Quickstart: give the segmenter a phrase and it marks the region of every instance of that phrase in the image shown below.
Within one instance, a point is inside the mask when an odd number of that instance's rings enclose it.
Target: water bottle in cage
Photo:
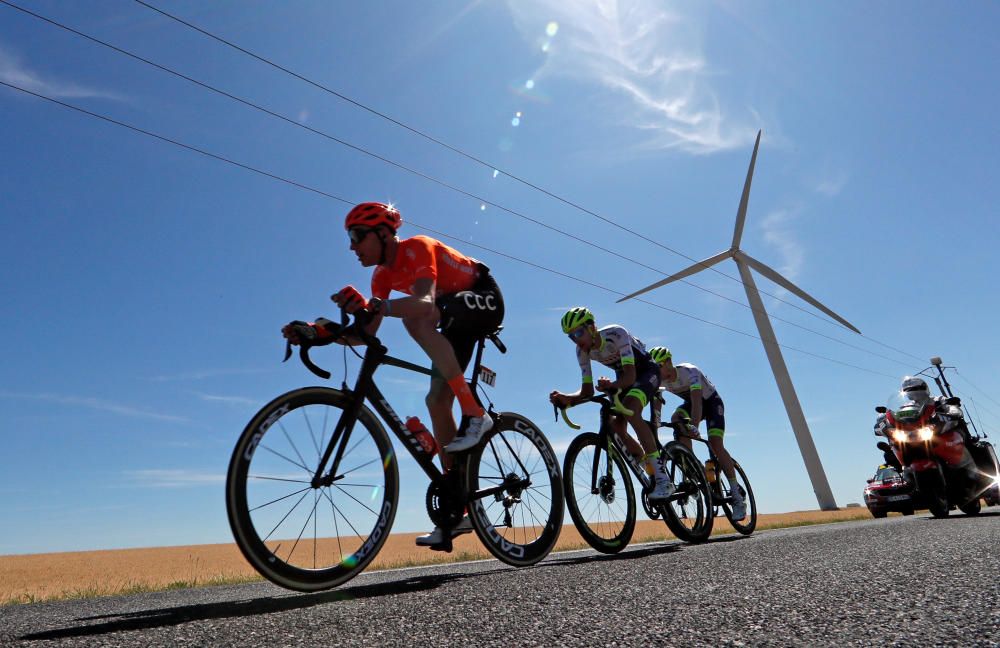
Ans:
[[[433,435],[416,416],[407,418],[406,423],[406,427],[420,443],[424,451],[433,457],[438,451],[438,447],[435,439]]]

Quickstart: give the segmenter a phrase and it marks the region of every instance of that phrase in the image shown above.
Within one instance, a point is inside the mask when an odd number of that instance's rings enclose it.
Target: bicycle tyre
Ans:
[[[577,436],[571,443],[564,458],[563,481],[567,507],[576,528],[587,543],[597,551],[607,554],[615,554],[621,551],[629,544],[635,529],[637,508],[632,480],[624,461],[618,454],[610,455],[605,448],[600,448],[600,434],[589,432]],[[593,493],[591,488],[594,456],[600,451],[604,458],[598,466],[598,493]],[[610,478],[606,475],[610,456],[612,466]],[[619,501],[624,493],[624,510]]]
[[[249,563],[264,577],[283,588],[306,592],[330,589],[357,575],[370,563],[387,539],[398,507],[398,466],[390,441],[377,417],[365,406],[361,407],[338,471],[340,475],[329,485],[314,489],[310,483],[328,439],[351,396],[338,390],[322,387],[308,387],[282,394],[263,407],[250,421],[236,443],[227,474],[226,503],[228,518],[236,543]],[[309,495],[312,490],[312,509],[304,518],[299,506]],[[298,536],[288,550],[284,533]],[[311,524],[312,538],[302,539]],[[279,518],[282,512],[293,500],[296,504]]]
[[[665,523],[670,530],[677,538],[690,543],[703,542],[710,536],[714,521],[714,508],[712,502],[711,489],[704,472],[702,464],[692,452],[676,441],[667,444],[661,452],[666,454],[665,469],[675,491],[668,502],[661,506]]]
[[[486,548],[499,560],[513,566],[529,566],[545,558],[555,545],[562,528],[564,509],[562,481],[557,456],[542,431],[528,419],[516,413],[501,412],[484,440],[468,454],[467,477],[470,495],[479,490],[504,486],[501,492],[469,503],[470,519],[476,533]],[[530,480],[527,488],[507,486],[520,480]]]
[[[747,515],[742,521],[733,521],[732,508],[730,502],[722,502],[721,506],[726,516],[730,523],[736,531],[744,535],[750,535],[755,529],[757,521],[757,512],[754,494],[748,478],[745,472],[735,459],[732,460],[734,469],[737,474],[737,485],[742,488],[745,502]],[[728,477],[720,474],[720,478],[725,478],[728,482]]]

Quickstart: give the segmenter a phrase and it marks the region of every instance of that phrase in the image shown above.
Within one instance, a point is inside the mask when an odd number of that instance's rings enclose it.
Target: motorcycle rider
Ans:
[[[900,390],[903,394],[912,401],[922,407],[932,401],[935,406],[936,413],[948,419],[961,421],[959,428],[964,442],[967,447],[971,447],[974,443],[965,421],[961,408],[956,405],[948,404],[944,396],[932,397],[927,384],[921,377],[907,376],[903,379]]]

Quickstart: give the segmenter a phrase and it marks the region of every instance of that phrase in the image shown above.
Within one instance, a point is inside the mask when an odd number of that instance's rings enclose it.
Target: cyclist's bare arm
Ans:
[[[424,318],[433,316],[435,312],[435,280],[428,278],[422,278],[414,281],[410,295],[384,301],[384,306],[379,309],[382,314],[389,317],[408,318]]]
[[[636,370],[634,365],[630,364],[625,364],[622,369],[619,376],[616,380],[612,381],[603,378],[598,381],[598,388],[604,391],[609,391],[617,389],[625,389],[630,387],[636,382]]]
[[[555,390],[550,393],[550,402],[557,405],[564,406],[570,406],[587,400],[593,397],[595,392],[594,387],[592,383],[583,383],[579,391],[572,393],[563,393]]]

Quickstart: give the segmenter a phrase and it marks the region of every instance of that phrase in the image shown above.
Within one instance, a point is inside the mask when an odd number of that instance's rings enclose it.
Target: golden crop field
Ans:
[[[256,580],[258,576],[244,559],[234,543],[221,544],[0,556],[0,604],[24,603],[55,599],[100,596]],[[456,538],[452,554],[434,552],[413,544],[417,533],[392,534],[368,570],[373,570],[491,558],[473,533]],[[871,518],[866,508],[847,508],[832,512],[812,511],[759,515],[757,530]],[[675,539],[661,521],[639,520],[631,543],[651,542]],[[564,526],[555,551],[587,547],[570,522]],[[717,518],[713,535],[733,533],[725,518]]]

